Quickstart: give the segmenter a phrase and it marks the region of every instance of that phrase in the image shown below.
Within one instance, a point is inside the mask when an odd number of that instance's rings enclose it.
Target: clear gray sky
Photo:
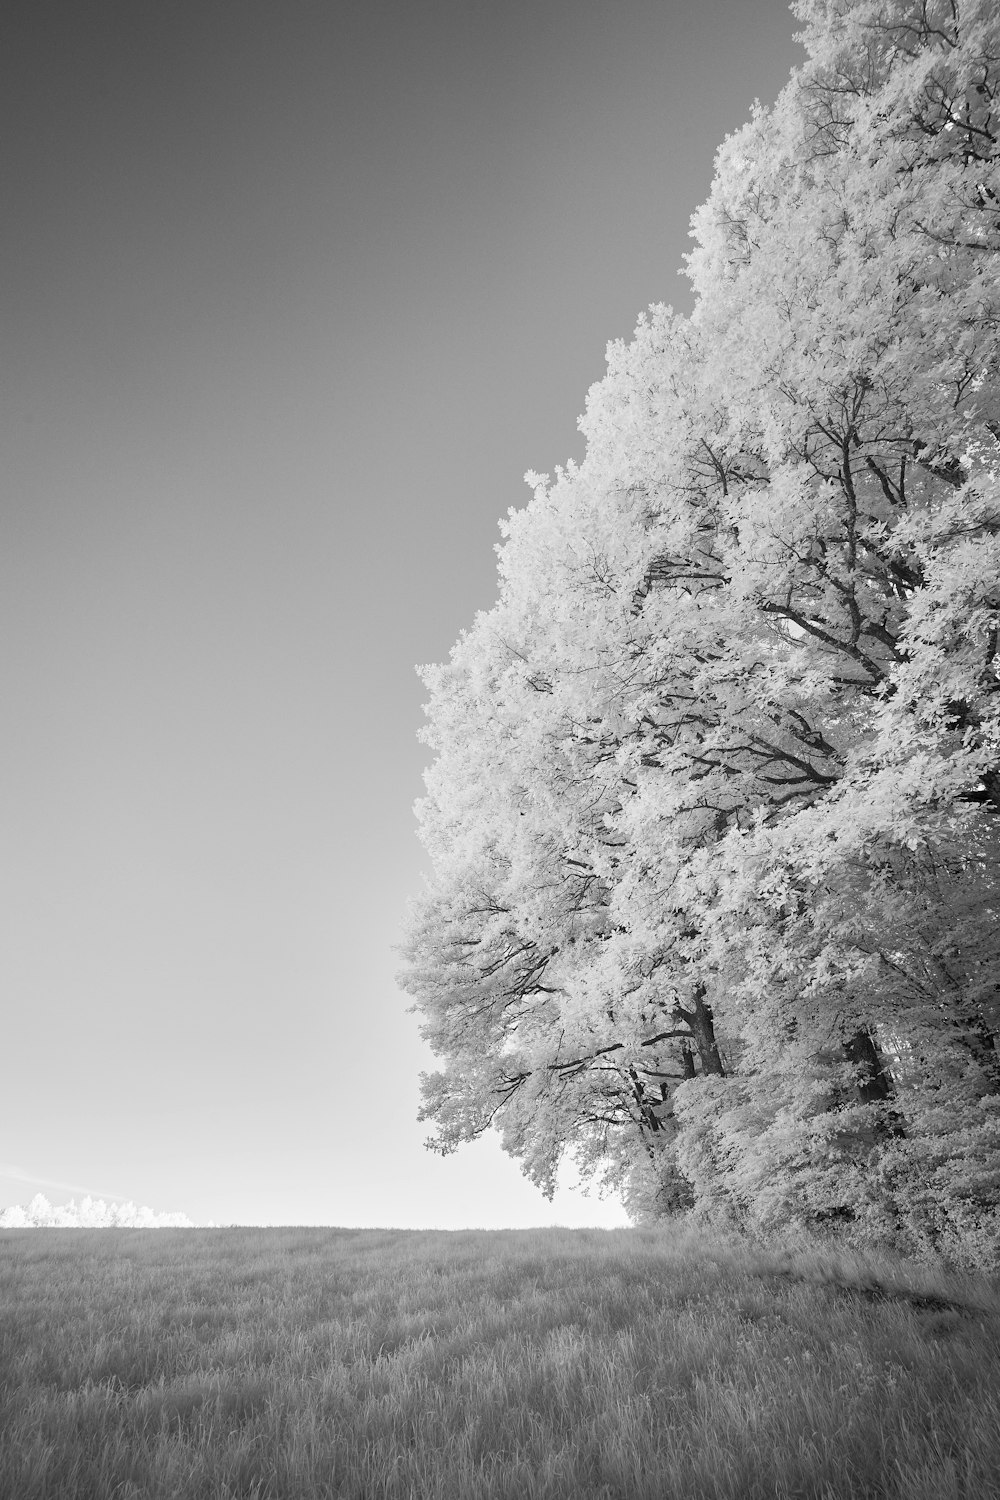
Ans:
[[[550,1207],[490,1142],[443,1161],[423,1150],[417,1073],[432,1064],[393,980],[401,911],[423,868],[411,808],[421,789],[419,662],[441,659],[462,627],[494,598],[496,518],[530,498],[521,476],[583,454],[575,423],[610,338],[628,335],[649,302],[690,306],[680,267],[690,213],[708,193],[715,149],[758,97],[770,103],[801,55],[783,0],[7,0],[0,30],[0,305],[3,467],[0,473],[0,982],[5,1060],[0,1101],[0,1206],[87,1189],[220,1221],[439,1226],[621,1222],[620,1208],[566,1192]]]

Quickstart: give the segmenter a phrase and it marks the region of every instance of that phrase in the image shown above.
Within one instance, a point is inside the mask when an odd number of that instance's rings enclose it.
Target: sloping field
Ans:
[[[789,1497],[995,1500],[1000,1472],[1000,1298],[996,1284],[830,1257],[753,1254],[666,1231],[403,1232],[321,1229],[223,1230],[15,1230],[0,1233],[0,1492],[4,1500],[44,1497],[354,1497],[377,1500],[685,1497]]]

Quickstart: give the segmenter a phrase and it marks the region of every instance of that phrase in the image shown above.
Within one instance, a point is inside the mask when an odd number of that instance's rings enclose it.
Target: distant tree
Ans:
[[[39,1192],[27,1206],[18,1205],[0,1211],[0,1228],[18,1228],[61,1227],[84,1228],[127,1227],[134,1228],[193,1227],[192,1221],[183,1213],[156,1213],[147,1207],[138,1207],[132,1202],[107,1204],[103,1199],[95,1200],[88,1195],[78,1204],[75,1199],[62,1206],[53,1205]]]
[[[722,146],[710,198],[694,217],[693,318],[652,308],[630,343],[610,346],[607,377],[588,397],[585,461],[534,483],[534,500],[504,525],[499,600],[458,642],[447,665],[424,669],[433,764],[418,818],[435,874],[411,916],[404,975],[443,1070],[424,1080],[424,1112],[445,1151],[497,1124],[507,1149],[550,1192],[562,1153],[573,1150],[584,1170],[628,1191],[642,1214],[685,1206],[756,1231],[822,1226],[983,1264],[999,1253],[1000,1075],[997,1058],[1000,546],[1000,173],[997,152],[1000,16],[986,0],[804,0],[794,7],[809,57],[777,101]]]

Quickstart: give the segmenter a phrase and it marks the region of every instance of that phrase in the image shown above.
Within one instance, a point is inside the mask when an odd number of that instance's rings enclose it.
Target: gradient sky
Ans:
[[[2,473],[0,477],[0,997],[4,1018],[0,1208],[44,1191],[55,1203],[86,1190],[220,1221],[435,1227],[624,1222],[620,1205],[563,1191],[550,1206],[490,1140],[443,1161],[422,1149],[417,1074],[433,1063],[393,982],[402,910],[424,867],[411,813],[427,752],[416,742],[422,692],[412,665],[444,657],[461,628],[495,597],[496,518],[530,498],[521,476],[583,455],[576,422],[610,339],[628,334],[649,302],[691,303],[679,270],[691,211],[708,195],[714,150],[758,97],[770,103],[801,56],[784,0],[22,0],[7,0],[0,51]]]

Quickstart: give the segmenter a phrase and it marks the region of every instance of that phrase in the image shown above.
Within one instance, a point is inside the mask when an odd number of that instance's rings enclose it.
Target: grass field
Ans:
[[[1000,1490],[1000,1297],[997,1284],[819,1255],[770,1255],[705,1243],[667,1230],[462,1232],[303,1230],[55,1230],[0,1232],[0,1495],[6,1500],[46,1497],[356,1497],[371,1500],[456,1500],[460,1497],[645,1500],[780,1497],[994,1500]]]

